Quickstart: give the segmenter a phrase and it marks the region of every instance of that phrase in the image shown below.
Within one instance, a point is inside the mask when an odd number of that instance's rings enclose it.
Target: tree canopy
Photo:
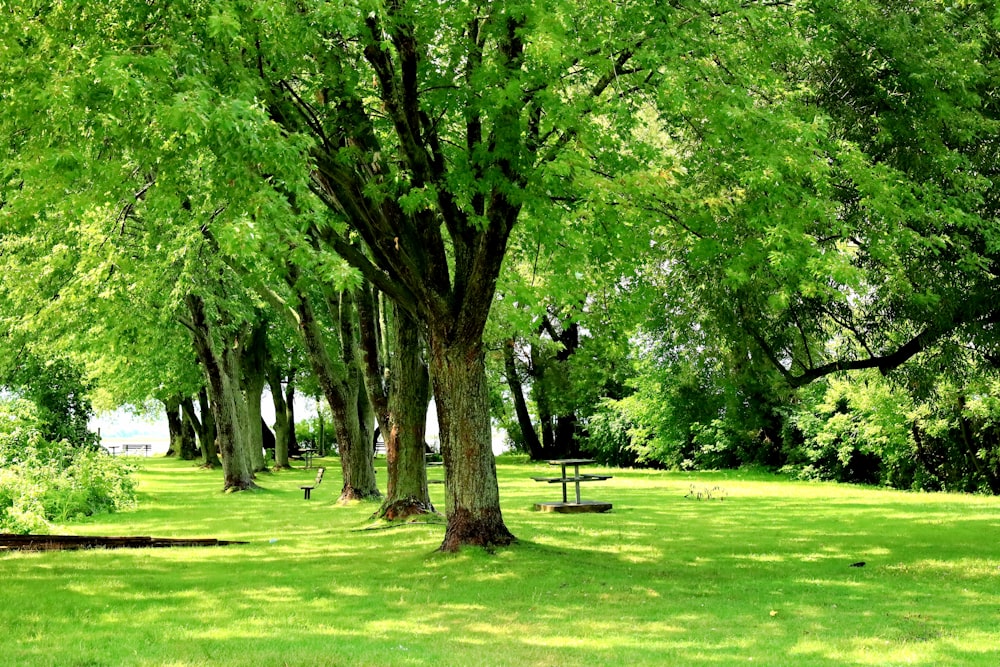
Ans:
[[[438,411],[447,484],[445,549],[512,542],[500,510],[490,436],[490,406],[507,402],[532,453],[612,449],[669,465],[779,463],[819,431],[789,412],[807,401],[810,382],[836,388],[834,374],[874,369],[905,385],[903,369],[923,368],[941,388],[974,362],[979,388],[997,371],[997,267],[998,27],[989,3],[873,0],[782,2],[418,2],[366,0],[345,3],[182,0],[168,3],[30,1],[0,4],[0,141],[0,247],[2,348],[78,362],[92,380],[123,402],[209,391],[229,488],[253,486],[259,393],[268,377],[266,322],[282,322],[283,356],[296,346],[331,405],[343,462],[344,499],[378,495],[367,454],[370,427],[399,418],[414,441],[423,389],[393,384],[427,366]],[[714,440],[741,443],[724,456],[694,455]],[[632,443],[608,439],[621,417]],[[420,497],[422,473],[415,462],[408,487]]]

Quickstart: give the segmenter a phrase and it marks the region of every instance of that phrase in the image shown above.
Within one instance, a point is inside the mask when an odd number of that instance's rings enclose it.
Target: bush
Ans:
[[[51,442],[44,439],[39,429],[40,421],[32,404],[21,400],[0,402],[0,531],[24,534],[47,531],[51,522],[63,522],[100,513],[117,511],[135,503],[135,485],[130,475],[134,468],[127,459],[111,457],[96,448],[75,448],[67,441]]]
[[[788,463],[783,470],[801,478],[831,480],[842,482],[888,485],[903,489],[921,485],[915,482],[916,471],[914,446],[909,417],[914,406],[905,394],[874,373],[866,373],[851,377],[831,377],[803,389],[799,394],[799,402],[791,412],[788,427],[796,433],[787,449]]]
[[[585,424],[586,434],[581,443],[581,450],[602,465],[620,467],[634,467],[640,464],[640,455],[633,443],[634,437],[633,433],[634,426],[621,411],[617,410],[613,402],[609,401],[597,412],[586,419]]]

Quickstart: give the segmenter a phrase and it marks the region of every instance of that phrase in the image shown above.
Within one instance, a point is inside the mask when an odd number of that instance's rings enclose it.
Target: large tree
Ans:
[[[742,354],[742,365],[770,364],[794,388],[833,372],[874,368],[889,373],[920,353],[971,346],[988,355],[996,350],[998,230],[996,146],[1000,120],[998,104],[997,26],[985,6],[972,3],[942,11],[938,2],[899,3],[860,0],[852,2],[810,2],[765,14],[736,26],[731,48],[686,71],[686,87],[692,95],[709,96],[715,101],[693,110],[662,96],[660,110],[678,145],[687,152],[686,169],[669,188],[651,186],[630,203],[662,220],[664,232],[657,241],[667,253],[658,269],[675,304],[684,304],[683,318],[728,339]]]

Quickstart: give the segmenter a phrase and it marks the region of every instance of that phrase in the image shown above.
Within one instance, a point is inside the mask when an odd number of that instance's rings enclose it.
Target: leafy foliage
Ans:
[[[93,448],[81,449],[64,440],[51,442],[43,436],[44,419],[31,403],[20,399],[0,400],[0,532],[33,533],[48,531],[49,522],[64,523],[79,517],[108,512],[114,512],[129,506],[135,501],[135,483],[130,475],[134,468],[127,459],[111,457],[104,451]]]
[[[37,411],[37,427],[41,437],[52,442],[67,441],[74,446],[92,449],[96,444],[96,435],[89,430],[88,423],[94,412],[88,395],[91,388],[78,368],[63,359],[45,360],[31,354],[22,354],[15,367],[9,374],[5,383],[7,391],[31,403]]]

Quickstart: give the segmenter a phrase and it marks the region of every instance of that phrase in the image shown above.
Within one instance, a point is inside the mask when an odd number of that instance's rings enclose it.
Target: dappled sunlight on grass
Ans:
[[[993,498],[903,493],[857,487],[793,482],[752,472],[672,474],[652,471],[609,470],[615,479],[591,485],[585,496],[614,503],[608,514],[562,515],[533,512],[533,502],[552,499],[553,489],[529,478],[550,472],[545,465],[498,463],[505,518],[520,543],[491,553],[473,548],[454,555],[437,552],[445,527],[426,523],[366,531],[375,503],[337,505],[336,461],[326,463],[329,478],[305,501],[298,486],[315,477],[315,470],[296,469],[261,476],[259,493],[221,494],[221,472],[201,470],[184,462],[150,459],[140,477],[140,504],[132,511],[64,526],[70,533],[244,539],[250,544],[222,547],[0,554],[0,625],[11,637],[4,665],[178,665],[564,665],[568,664],[693,665],[995,664],[1000,645],[1000,564],[994,547],[1000,504]],[[725,489],[725,500],[685,498],[692,486]],[[443,511],[443,491],[438,485],[431,495]]]

